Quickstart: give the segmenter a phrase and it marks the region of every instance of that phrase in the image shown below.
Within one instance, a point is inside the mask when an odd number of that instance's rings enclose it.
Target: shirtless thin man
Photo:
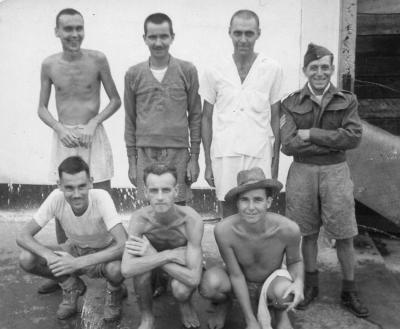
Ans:
[[[125,278],[133,277],[135,289],[141,311],[141,323],[138,329],[155,329],[155,319],[152,309],[152,296],[151,277],[154,270],[160,268],[171,277],[171,287],[173,295],[178,302],[184,327],[189,328],[199,327],[199,320],[191,300],[193,292],[200,282],[202,270],[202,255],[201,242],[203,234],[203,222],[199,214],[191,208],[174,204],[177,193],[177,174],[175,168],[171,168],[164,164],[154,163],[144,170],[145,193],[150,205],[134,212],[131,218],[128,231],[129,237],[123,257],[121,269],[122,273]]]
[[[216,240],[223,259],[227,268],[213,267],[204,272],[200,287],[200,291],[203,296],[212,300],[216,310],[215,315],[209,319],[209,329],[222,329],[231,303],[230,293],[233,291],[243,312],[246,323],[246,329],[252,329],[271,328],[271,316],[272,318],[272,328],[287,329],[292,328],[287,313],[295,307],[303,298],[303,264],[300,252],[300,232],[298,226],[288,218],[267,211],[271,205],[273,196],[282,188],[282,184],[273,179],[266,179],[262,169],[257,167],[249,170],[244,170],[238,173],[238,186],[230,190],[225,197],[225,201],[236,203],[238,213],[229,217],[217,224],[214,231]],[[256,316],[251,305],[259,300],[260,305]],[[260,292],[264,285],[267,293],[259,299]],[[281,267],[285,255],[287,270]],[[268,311],[267,304],[271,306],[271,315]]]
[[[64,9],[57,15],[56,22],[55,35],[60,39],[63,51],[48,57],[43,61],[41,71],[41,85],[38,115],[43,122],[54,130],[64,147],[72,149],[80,146],[89,148],[94,140],[96,129],[100,129],[101,123],[117,111],[121,104],[120,98],[111,74],[107,59],[103,53],[94,50],[82,49],[81,44],[84,38],[84,23],[82,15],[74,9]],[[50,112],[48,107],[52,84],[54,85],[58,122]],[[100,113],[100,87],[102,83],[110,101]],[[109,181],[111,177],[99,177],[96,173],[95,168],[91,169],[95,182]],[[90,154],[93,158],[98,155]],[[64,159],[56,159],[60,162]]]

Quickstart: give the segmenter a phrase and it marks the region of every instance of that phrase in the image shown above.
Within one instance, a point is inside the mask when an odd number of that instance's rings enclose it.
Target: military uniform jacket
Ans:
[[[320,104],[316,98],[311,92],[306,84],[302,89],[293,93],[283,100],[281,107],[284,125],[281,128],[281,134],[282,152],[287,155],[292,155],[295,162],[307,163],[321,165],[334,164],[346,161],[345,150],[357,147],[361,140],[362,130],[361,122],[357,111],[358,105],[356,96],[350,92],[344,91],[339,91],[332,83],[324,95]],[[310,129],[310,141],[303,141],[297,134],[298,129]]]

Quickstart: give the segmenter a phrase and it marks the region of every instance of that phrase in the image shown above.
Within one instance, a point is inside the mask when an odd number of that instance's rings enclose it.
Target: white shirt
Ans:
[[[72,208],[66,200],[62,191],[56,189],[46,199],[33,217],[39,226],[44,227],[51,219],[56,218],[59,220],[69,240],[82,248],[103,248],[109,245],[113,238],[109,231],[116,225],[121,223],[114,204],[110,196],[106,191],[99,189],[93,189],[89,190],[89,202],[87,210],[80,216],[76,216],[73,212]]]
[[[218,157],[244,155],[260,158],[265,157],[267,143],[274,143],[274,137],[271,126],[271,105],[280,100],[280,91],[282,80],[282,70],[280,65],[273,60],[259,54],[253,64],[245,80],[241,82],[236,65],[232,57],[219,65],[206,71],[200,85],[200,95],[208,102],[214,106],[213,115],[213,138],[211,148],[212,155]]]
[[[156,69],[150,68],[151,71],[153,75],[156,79],[157,81],[161,83],[163,79],[168,68],[168,66],[162,69]]]

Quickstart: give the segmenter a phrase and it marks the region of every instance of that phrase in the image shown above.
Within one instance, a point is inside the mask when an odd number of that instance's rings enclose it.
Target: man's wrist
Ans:
[[[53,130],[56,130],[54,131],[58,132],[64,128],[63,124],[59,122],[55,122],[52,126]]]

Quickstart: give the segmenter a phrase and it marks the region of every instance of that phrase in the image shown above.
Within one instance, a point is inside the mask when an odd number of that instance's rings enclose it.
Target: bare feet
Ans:
[[[142,316],[141,322],[139,327],[137,328],[140,329],[155,329],[155,325],[154,324],[155,320],[153,316]]]
[[[181,315],[182,323],[185,328],[197,328],[200,326],[200,322],[198,318],[197,314],[193,306],[189,300],[188,302],[180,303],[179,304]]]
[[[209,319],[208,323],[208,327],[211,329],[221,329],[224,327],[227,314],[231,306],[231,302],[229,299],[228,301],[216,304],[212,304],[214,305],[214,315]]]

